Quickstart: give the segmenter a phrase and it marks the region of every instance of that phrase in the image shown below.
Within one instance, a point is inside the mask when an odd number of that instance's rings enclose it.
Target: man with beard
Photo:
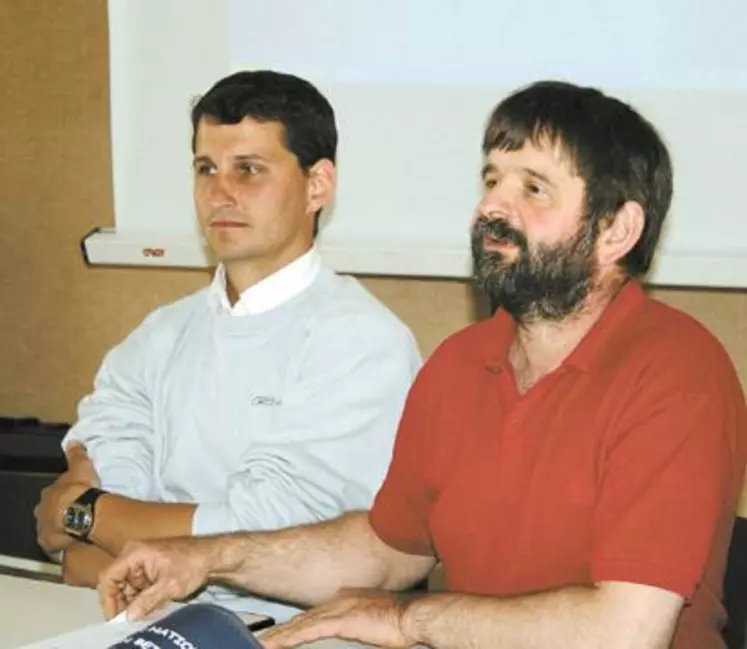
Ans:
[[[395,648],[420,643],[434,648],[513,647],[720,648],[720,587],[736,501],[742,485],[747,447],[747,412],[738,379],[724,349],[694,320],[646,296],[638,280],[648,271],[672,195],[670,156],[653,127],[630,107],[596,90],[546,81],[517,92],[498,105],[487,124],[484,140],[483,194],[471,235],[477,281],[499,308],[494,317],[451,336],[429,359],[412,387],[399,429],[392,464],[371,511],[314,526],[273,533],[162,542],[131,547],[104,575],[99,589],[108,615],[126,607],[137,617],[167,598],[182,597],[212,579],[315,607],[262,638],[267,647],[285,647],[332,635]],[[395,595],[433,570],[442,561],[448,593]]]

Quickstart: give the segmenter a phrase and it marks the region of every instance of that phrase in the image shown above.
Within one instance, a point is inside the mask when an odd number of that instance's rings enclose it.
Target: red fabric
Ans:
[[[658,586],[688,598],[673,645],[674,649],[722,647],[718,634],[722,621],[721,584],[735,505],[742,485],[747,454],[747,416],[744,397],[731,362],[717,341],[691,318],[645,296],[639,285],[630,281],[564,363],[520,397],[506,356],[515,331],[505,313],[459,332],[444,343],[426,363],[410,393],[397,438],[392,465],[371,511],[371,524],[383,541],[405,553],[436,555],[443,563],[448,587],[465,593],[510,596],[602,581],[624,581]]]

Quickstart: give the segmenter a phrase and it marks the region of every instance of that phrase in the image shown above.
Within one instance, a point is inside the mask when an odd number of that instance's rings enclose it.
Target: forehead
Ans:
[[[560,141],[551,141],[545,137],[536,142],[527,139],[521,148],[514,150],[501,149],[497,147],[490,150],[485,159],[485,163],[503,173],[515,171],[524,171],[529,172],[547,177],[558,183],[565,183],[582,182],[574,161]]]
[[[250,117],[246,117],[236,124],[226,124],[218,122],[208,117],[202,117],[198,123],[195,138],[195,155],[208,155],[217,153],[258,154],[289,152],[286,145],[285,129],[282,123],[274,121],[258,121]]]

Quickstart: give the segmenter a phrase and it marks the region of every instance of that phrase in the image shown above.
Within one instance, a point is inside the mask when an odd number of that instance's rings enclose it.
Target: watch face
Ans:
[[[92,514],[91,507],[73,503],[66,509],[64,519],[64,525],[66,529],[73,533],[80,534],[88,532],[92,523]]]

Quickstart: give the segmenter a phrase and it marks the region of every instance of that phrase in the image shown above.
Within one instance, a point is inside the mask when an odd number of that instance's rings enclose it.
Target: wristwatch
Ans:
[[[76,539],[83,542],[90,543],[88,538],[94,524],[95,516],[95,504],[99,497],[108,493],[96,488],[89,488],[65,509],[63,515],[63,525],[66,533]]]

